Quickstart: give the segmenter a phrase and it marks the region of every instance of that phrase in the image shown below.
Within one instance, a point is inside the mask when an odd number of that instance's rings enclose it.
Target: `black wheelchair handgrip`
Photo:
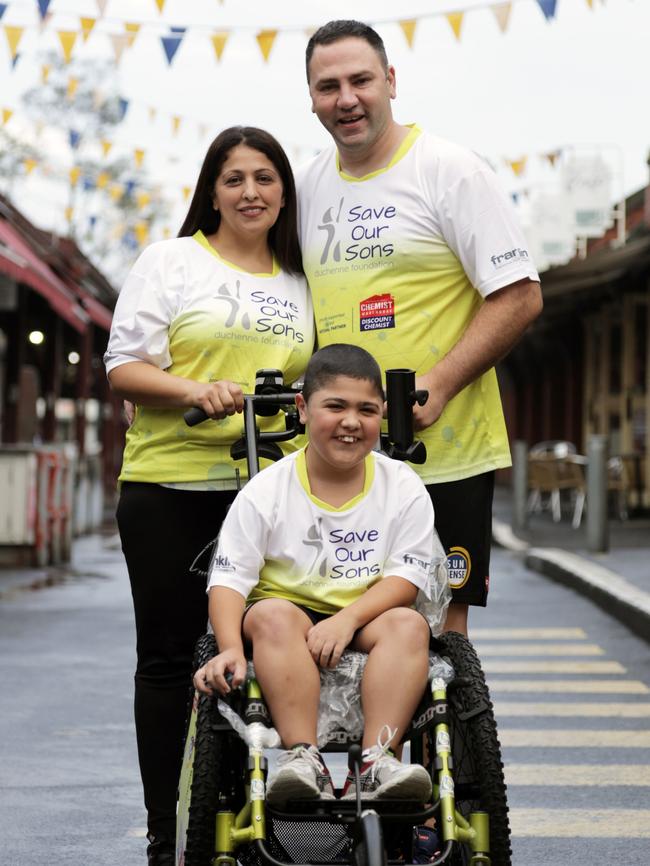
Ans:
[[[195,426],[208,419],[209,416],[201,409],[197,407],[193,407],[185,412],[183,416],[186,424],[191,427]]]

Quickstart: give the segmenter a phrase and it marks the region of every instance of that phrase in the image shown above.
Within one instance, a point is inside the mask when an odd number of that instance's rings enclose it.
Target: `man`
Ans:
[[[319,345],[342,342],[356,343],[370,352],[384,369],[401,366],[416,369],[418,387],[430,391],[426,405],[415,408],[415,425],[427,447],[427,464],[416,468],[429,490],[436,514],[436,527],[447,552],[453,596],[445,628],[467,634],[468,605],[485,606],[488,594],[492,496],[495,470],[511,464],[494,364],[506,354],[542,309],[539,280],[509,198],[500,190],[492,170],[475,154],[411,126],[400,125],[392,118],[391,101],[396,95],[395,69],[389,65],[381,37],[371,28],[357,21],[333,21],[320,28],[308,42],[306,60],[312,109],[334,140],[334,147],[323,152],[298,173],[301,243],[306,274],[313,294]]]

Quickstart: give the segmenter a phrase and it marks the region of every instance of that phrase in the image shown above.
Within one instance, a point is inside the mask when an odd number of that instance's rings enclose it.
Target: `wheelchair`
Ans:
[[[357,776],[356,800],[292,799],[277,809],[265,800],[268,761],[264,750],[280,746],[251,664],[245,684],[224,698],[192,692],[179,792],[176,866],[347,866],[404,866],[415,862],[456,866],[511,866],[511,853],[507,798],[499,740],[490,697],[478,656],[467,637],[448,631],[431,639],[429,684],[402,742],[410,744],[410,760],[425,765],[433,781],[432,803],[380,798],[364,799],[359,782],[361,754],[359,730],[342,719],[327,729],[322,752],[347,752],[349,770]],[[291,392],[283,391],[278,371],[259,371],[255,394],[245,397],[244,438],[233,446],[233,455],[246,456],[250,475],[259,470],[259,456],[277,458],[277,442],[300,432]],[[393,458],[424,462],[423,443],[414,441],[410,417],[414,401],[426,401],[426,392],[415,392],[413,371],[387,371],[388,434],[382,434],[382,449]],[[286,431],[258,433],[254,414],[270,414],[285,406]],[[213,634],[206,634],[197,643],[193,670],[202,666],[218,652]],[[424,859],[418,845],[418,829],[432,824],[438,839],[437,849]],[[359,693],[359,671],[352,657],[361,654],[345,652],[337,670],[349,668],[349,693]],[[200,410],[190,410],[185,420],[196,423],[202,419]]]

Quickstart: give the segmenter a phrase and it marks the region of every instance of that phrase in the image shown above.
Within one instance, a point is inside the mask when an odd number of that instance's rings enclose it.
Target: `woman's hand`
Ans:
[[[214,690],[225,696],[245,681],[247,666],[246,659],[241,651],[232,649],[224,651],[213,658],[196,672],[193,679],[194,685],[197,690],[205,694],[212,695]],[[231,685],[227,682],[225,676],[229,671],[232,675]]]
[[[307,632],[307,646],[316,664],[323,668],[335,668],[340,660],[342,654],[353,638],[356,628],[355,622],[347,615],[345,609],[331,617],[316,624]]]
[[[242,388],[237,384],[227,380],[219,380],[215,382],[207,383],[193,382],[188,397],[189,405],[201,408],[210,418],[221,419],[243,411],[244,401]]]

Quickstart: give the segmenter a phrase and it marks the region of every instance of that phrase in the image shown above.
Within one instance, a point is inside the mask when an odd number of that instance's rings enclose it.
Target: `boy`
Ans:
[[[308,363],[302,393],[295,398],[300,417],[307,427],[308,445],[255,476],[238,495],[223,524],[209,579],[209,612],[220,653],[196,673],[194,683],[201,692],[227,694],[226,671],[232,674],[232,688],[245,681],[244,641],[252,645],[255,670],[275,725],[287,751],[278,759],[278,773],[268,782],[268,801],[280,803],[295,797],[335,798],[330,775],[315,744],[320,685],[319,668],[335,668],[346,646],[369,654],[360,690],[365,723],[361,783],[364,799],[383,796],[427,800],[431,794],[431,780],[423,766],[402,764],[389,750],[390,742],[398,742],[427,686],[429,625],[412,607],[419,588],[426,592],[434,547],[433,509],[425,487],[409,467],[372,450],[379,438],[384,399],[380,368],[367,351],[353,345],[335,344],[319,350]],[[355,781],[349,775],[341,797],[355,797]]]

